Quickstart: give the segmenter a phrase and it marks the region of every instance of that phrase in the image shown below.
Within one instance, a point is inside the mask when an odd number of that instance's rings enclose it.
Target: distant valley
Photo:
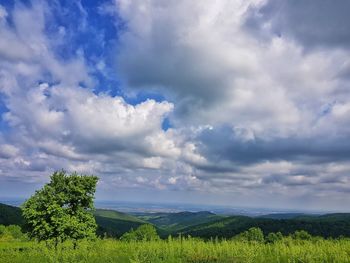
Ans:
[[[98,235],[102,236],[119,237],[131,229],[135,229],[142,224],[151,224],[155,226],[159,235],[164,238],[170,235],[177,236],[178,234],[204,238],[218,237],[221,238],[230,238],[252,227],[260,227],[265,234],[281,231],[285,236],[299,230],[305,230],[314,236],[331,237],[336,237],[343,236],[350,237],[350,213],[337,213],[321,215],[311,215],[299,213],[271,214],[264,215],[257,217],[253,217],[238,215],[229,216],[225,215],[218,215],[214,213],[206,211],[195,212],[157,213],[125,213],[109,209],[97,209],[94,213],[96,221],[98,225]],[[22,218],[20,208],[3,204],[0,204],[0,224],[7,225],[15,224],[22,225],[24,222]]]

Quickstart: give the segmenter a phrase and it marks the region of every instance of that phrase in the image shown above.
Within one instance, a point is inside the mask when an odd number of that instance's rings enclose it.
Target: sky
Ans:
[[[349,212],[350,190],[350,2],[346,0],[200,0],[176,0],[32,1],[0,0],[0,198],[26,198],[48,181],[54,171],[63,169],[70,173],[93,174],[100,177],[96,197],[100,200],[209,204],[238,206],[343,211]]]

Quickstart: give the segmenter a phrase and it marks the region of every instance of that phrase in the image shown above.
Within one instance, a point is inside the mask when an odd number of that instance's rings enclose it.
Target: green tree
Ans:
[[[297,230],[299,231],[295,231],[293,235],[293,238],[297,240],[310,240],[312,237],[307,231],[303,230]]]
[[[269,243],[275,243],[283,239],[283,236],[281,232],[274,233],[272,232],[268,234],[266,238],[266,242]]]
[[[249,229],[240,234],[240,238],[241,238],[248,241],[260,242],[264,242],[264,235],[261,229],[256,227],[253,227]]]
[[[154,226],[149,224],[145,224],[140,226],[135,230],[132,230],[123,234],[121,238],[121,240],[128,241],[146,241],[159,240],[159,235],[158,235]]]
[[[94,176],[79,175],[75,173],[69,175],[64,171],[59,171],[52,174],[50,182],[28,199],[22,206],[22,214],[26,221],[26,227],[29,233],[30,237],[37,239],[39,241],[54,241],[55,247],[57,247],[58,243],[68,239],[72,239],[75,247],[78,240],[85,238],[94,238],[97,226],[92,212],[94,195],[98,178]]]

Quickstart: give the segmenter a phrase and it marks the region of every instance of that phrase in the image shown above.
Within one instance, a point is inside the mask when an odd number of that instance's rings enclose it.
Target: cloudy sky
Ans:
[[[234,206],[269,207],[349,211],[350,191],[350,2],[346,0],[212,0],[190,1],[186,0],[26,1],[0,0],[0,197],[27,197],[46,182],[53,171],[61,169],[100,176],[97,198],[101,200],[113,200],[215,204],[228,204]]]

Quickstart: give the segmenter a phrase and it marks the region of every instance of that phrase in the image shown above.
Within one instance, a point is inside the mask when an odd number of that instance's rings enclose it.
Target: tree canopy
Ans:
[[[156,229],[153,225],[147,224],[146,224],[139,226],[136,230],[132,230],[124,234],[121,238],[121,240],[130,241],[148,241],[157,240],[159,239],[159,235],[157,233]]]
[[[69,175],[64,171],[57,171],[52,174],[50,182],[32,196],[23,204],[22,209],[23,216],[26,221],[26,227],[31,237],[35,238],[39,241],[48,240],[54,240],[56,245],[58,242],[62,242],[67,239],[71,239],[74,241],[85,238],[94,238],[97,226],[92,211],[94,207],[93,201],[98,177],[94,176],[79,175],[75,173]]]
[[[264,235],[261,229],[256,227],[253,227],[245,231],[239,235],[239,237],[245,240],[249,241],[260,242],[264,242]]]

